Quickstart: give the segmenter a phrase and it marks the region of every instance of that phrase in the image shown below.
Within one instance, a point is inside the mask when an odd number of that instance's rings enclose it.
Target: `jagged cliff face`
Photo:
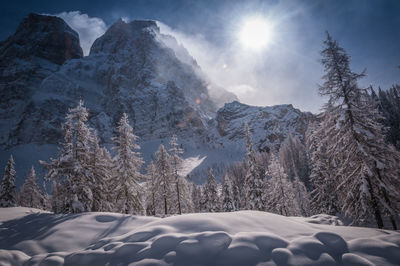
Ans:
[[[89,56],[68,61],[60,67],[49,73],[45,79],[33,85],[37,86],[33,92],[25,95],[25,99],[28,103],[20,114],[18,124],[12,128],[7,141],[7,145],[16,145],[28,143],[58,143],[61,137],[60,125],[68,108],[72,107],[81,99],[85,100],[85,105],[91,110],[90,122],[98,131],[103,140],[109,141],[116,123],[123,112],[127,113],[136,133],[144,140],[167,137],[176,132],[183,136],[190,136],[195,135],[200,137],[205,134],[208,119],[216,111],[216,107],[209,97],[206,82],[195,74],[193,67],[179,61],[172,50],[162,43],[155,35],[160,35],[157,25],[152,21],[135,21],[128,23],[119,20],[101,37],[94,42]],[[56,56],[51,62],[59,61]],[[59,28],[55,25],[48,28]],[[54,23],[48,20],[48,24]]]
[[[304,113],[290,105],[279,105],[268,107],[257,107],[247,105],[234,101],[234,102],[226,104],[222,108],[218,110],[214,123],[218,132],[216,140],[222,143],[237,142],[244,138],[244,124],[247,123],[253,135],[253,140],[256,147],[261,151],[268,151],[272,148],[279,148],[280,143],[282,143],[289,134],[296,135],[303,139],[309,123],[315,117],[310,113]]]
[[[57,17],[30,14],[20,24],[15,34],[6,40],[0,43],[0,145],[4,146],[6,145],[11,146],[16,144],[13,134],[18,131],[20,126],[23,121],[24,114],[30,111],[31,99],[36,92],[43,79],[56,72],[65,61],[74,58],[81,58],[83,55],[79,42],[78,34],[74,31],[61,19]],[[21,136],[17,138],[22,138],[26,136]],[[31,141],[28,137],[27,142]]]

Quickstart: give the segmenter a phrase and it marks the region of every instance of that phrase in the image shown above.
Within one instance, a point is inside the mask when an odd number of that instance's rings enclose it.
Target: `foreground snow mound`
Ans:
[[[366,228],[335,226],[311,222],[309,218],[286,217],[264,212],[244,211],[229,213],[214,213],[190,214],[165,218],[143,217],[109,213],[92,213],[61,215],[45,213],[37,213],[15,216],[16,212],[27,213],[27,208],[10,208],[0,210],[2,223],[0,227],[0,265],[157,265],[339,265],[400,265],[400,233],[396,232]],[[17,218],[11,220],[2,218],[9,211]]]

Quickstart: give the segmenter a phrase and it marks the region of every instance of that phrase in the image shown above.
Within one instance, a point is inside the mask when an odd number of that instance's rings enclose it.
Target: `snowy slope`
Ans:
[[[286,217],[264,212],[246,211],[230,213],[215,213],[189,214],[164,218],[133,216],[110,213],[91,213],[60,215],[41,213],[27,215],[27,208],[19,208],[0,209],[1,220],[6,220],[0,226],[0,265],[73,265],[147,265],[322,265],[400,265],[400,233],[386,230],[318,224],[319,219],[292,217]]]

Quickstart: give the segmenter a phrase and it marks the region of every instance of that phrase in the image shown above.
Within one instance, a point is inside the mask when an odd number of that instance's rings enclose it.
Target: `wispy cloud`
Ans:
[[[91,46],[96,39],[101,36],[105,32],[107,28],[105,22],[100,18],[94,17],[90,17],[86,14],[83,14],[79,11],[73,11],[69,12],[64,12],[54,15],[61,18],[73,29],[78,32],[80,39],[80,43],[83,50],[84,55],[88,55],[90,51]]]
[[[306,44],[301,35],[291,36],[287,39],[277,37],[271,45],[264,50],[256,52],[244,49],[237,37],[233,35],[231,43],[222,47],[208,41],[201,35],[191,35],[171,28],[159,21],[161,33],[172,35],[189,51],[212,82],[236,94],[241,102],[253,105],[262,105],[291,104],[305,111],[318,112],[322,102],[317,93],[317,84],[320,80],[322,69],[318,62],[320,47],[314,47],[308,53],[300,52],[300,47]],[[283,23],[276,28],[278,36],[279,31],[287,31],[292,25]]]

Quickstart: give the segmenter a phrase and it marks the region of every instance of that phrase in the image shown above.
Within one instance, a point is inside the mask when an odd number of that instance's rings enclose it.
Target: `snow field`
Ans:
[[[189,214],[164,218],[125,215],[112,213],[91,213],[56,215],[48,213],[31,213],[32,209],[18,207],[14,208],[0,209],[0,218],[3,222],[0,226],[0,265],[261,265],[400,265],[400,232],[356,227],[336,226],[318,223],[318,219],[293,217],[286,217],[265,212],[245,211],[226,213],[211,213]]]

